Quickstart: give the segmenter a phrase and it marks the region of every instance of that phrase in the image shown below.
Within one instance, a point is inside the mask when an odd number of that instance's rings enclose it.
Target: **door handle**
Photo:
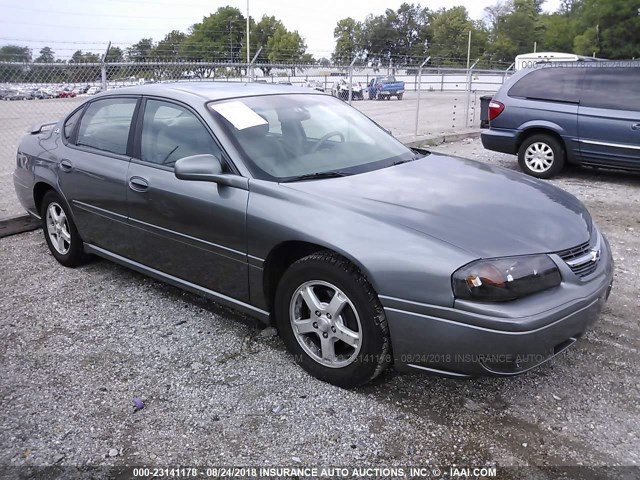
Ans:
[[[73,165],[72,164],[69,160],[65,159],[62,159],[59,165],[61,170],[66,171],[64,172],[69,172],[73,169]]]
[[[149,184],[147,180],[141,177],[134,176],[129,179],[129,188],[134,191],[139,192],[143,192],[148,190]]]
[[[637,124],[633,124],[631,127],[632,130],[640,130],[640,123],[635,123]]]

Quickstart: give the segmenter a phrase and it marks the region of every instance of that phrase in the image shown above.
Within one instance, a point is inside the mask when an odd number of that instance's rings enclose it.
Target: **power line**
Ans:
[[[171,18],[165,17],[157,17],[144,15],[140,16],[134,15],[122,15],[102,14],[92,13],[90,14],[78,12],[68,12],[53,10],[36,9],[34,8],[5,5],[1,5],[4,7],[18,10],[40,12],[50,14],[58,14],[68,16],[68,15],[77,16],[82,16],[118,18],[124,18],[158,19],[170,21],[182,19],[191,19],[194,17],[178,17],[172,16]]]

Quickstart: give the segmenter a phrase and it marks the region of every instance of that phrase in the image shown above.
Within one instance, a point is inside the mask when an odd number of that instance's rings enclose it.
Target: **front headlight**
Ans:
[[[496,302],[513,300],[557,286],[561,281],[560,273],[555,263],[546,255],[532,255],[480,260],[471,263],[457,270],[452,277],[453,289],[455,297],[461,299]]]

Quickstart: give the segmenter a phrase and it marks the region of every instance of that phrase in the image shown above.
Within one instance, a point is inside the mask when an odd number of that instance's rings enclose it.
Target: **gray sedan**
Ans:
[[[64,266],[77,267],[93,253],[275,324],[293,357],[313,376],[349,388],[368,382],[389,366],[457,377],[519,374],[545,362],[574,343],[596,319],[612,285],[613,265],[610,247],[584,206],[573,196],[549,184],[512,171],[404,146],[361,113],[331,96],[303,88],[202,82],[146,85],[106,92],[88,100],[59,122],[34,126],[19,146],[14,180],[17,196],[28,212],[42,220],[44,235],[53,256]]]

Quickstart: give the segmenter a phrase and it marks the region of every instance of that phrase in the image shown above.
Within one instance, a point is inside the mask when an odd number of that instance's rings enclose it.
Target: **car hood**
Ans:
[[[572,195],[550,184],[511,170],[461,158],[432,154],[415,161],[366,173],[337,178],[288,183],[286,187],[319,197],[325,202],[329,202],[389,224],[399,225],[438,239],[482,258],[538,253],[550,253],[570,248],[586,242],[590,238],[591,218],[585,207]]]

